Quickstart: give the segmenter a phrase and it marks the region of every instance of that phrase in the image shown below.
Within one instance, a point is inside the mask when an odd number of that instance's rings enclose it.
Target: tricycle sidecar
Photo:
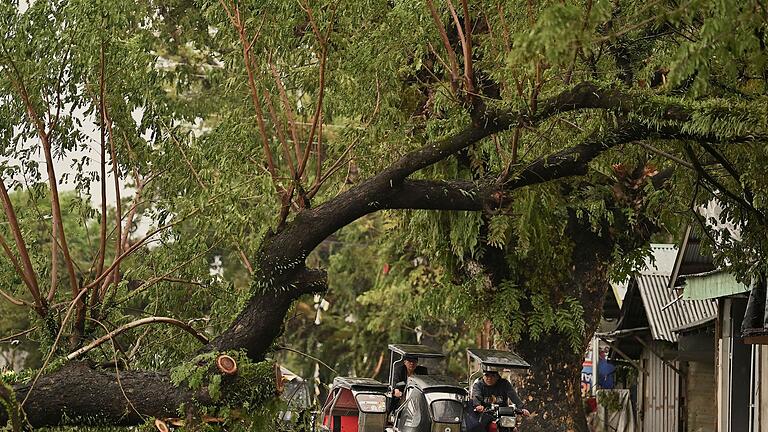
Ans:
[[[336,377],[333,382],[331,390],[322,409],[321,417],[323,421],[319,429],[323,432],[383,432],[386,422],[388,385],[369,378]]]

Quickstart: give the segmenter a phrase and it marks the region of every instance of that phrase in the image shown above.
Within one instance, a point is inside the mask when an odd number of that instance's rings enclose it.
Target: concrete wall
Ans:
[[[716,371],[714,363],[698,362],[689,362],[686,379],[687,395],[687,432],[716,432],[717,415],[716,398],[717,398],[716,383]]]

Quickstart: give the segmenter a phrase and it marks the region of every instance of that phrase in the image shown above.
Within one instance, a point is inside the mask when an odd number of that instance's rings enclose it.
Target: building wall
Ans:
[[[678,432],[679,404],[679,375],[675,370],[663,362],[654,352],[659,353],[663,352],[664,346],[662,342],[648,342],[649,347],[643,350],[641,361],[647,374],[643,374],[643,381],[642,390],[643,394],[642,417],[642,430],[646,432]]]
[[[762,384],[765,380],[763,374],[767,369],[762,366],[764,357],[759,346],[745,344],[741,337],[740,330],[747,299],[737,298],[720,299],[721,307],[718,317],[719,323],[718,360],[718,432],[751,432],[767,430],[760,418],[767,419],[763,414],[763,401],[766,397]]]
[[[688,371],[686,379],[687,387],[687,432],[715,432],[717,419],[716,399],[717,395],[716,388],[716,371],[714,363],[698,362],[688,362]]]

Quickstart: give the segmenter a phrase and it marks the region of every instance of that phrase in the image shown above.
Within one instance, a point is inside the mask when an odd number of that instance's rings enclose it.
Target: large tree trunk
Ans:
[[[613,188],[618,202],[609,203],[605,208],[617,208],[611,226],[605,221],[599,232],[595,232],[589,221],[577,218],[574,212],[570,211],[565,236],[573,244],[567,280],[547,288],[555,299],[569,297],[578,299],[583,311],[582,316],[573,318],[583,320],[584,329],[579,346],[574,347],[566,336],[556,332],[543,335],[536,339],[529,333],[524,333],[515,349],[531,366],[530,373],[523,378],[519,390],[528,410],[536,414],[524,422],[525,432],[588,432],[580,387],[580,378],[584,354],[599,324],[605,296],[609,288],[608,270],[613,258],[613,251],[618,247],[626,253],[636,249],[649,241],[651,234],[658,228],[644,216],[631,223],[622,215],[621,206],[629,204],[641,209],[644,198],[642,189],[635,186],[652,180],[658,188],[670,176],[668,171],[653,178],[647,176],[647,172],[639,168],[632,173],[618,173],[619,181]],[[481,261],[494,285],[516,276],[514,269],[510,268],[502,250],[490,248]],[[530,299],[521,302],[523,311],[531,310],[533,306]],[[526,281],[518,281],[521,287]]]
[[[69,363],[54,372],[41,376],[30,393],[31,383],[15,387],[16,402],[20,404],[29,396],[23,406],[27,421],[33,427],[70,424],[97,424],[130,425],[143,423],[145,416],[160,418],[179,417],[178,408],[185,404],[211,404],[206,387],[193,391],[183,386],[174,386],[167,372],[120,371],[93,368],[85,362],[78,361]],[[0,410],[0,424],[5,424],[8,419],[5,410]]]
[[[517,352],[532,365],[528,375],[524,377],[518,390],[525,403],[526,408],[535,415],[525,419],[522,427],[528,432],[540,431],[553,432],[575,431],[588,432],[580,391],[580,383],[583,355],[574,351],[564,336],[557,334],[549,334],[536,341],[527,340],[517,345]]]
[[[568,283],[561,287],[560,295],[573,296],[579,299],[584,311],[583,316],[573,318],[583,320],[585,327],[581,345],[574,349],[567,337],[558,333],[547,334],[537,340],[532,340],[528,334],[515,348],[532,366],[530,373],[523,380],[520,393],[527,401],[527,409],[537,414],[524,423],[526,431],[567,432],[588,432],[581,394],[581,372],[584,354],[599,323],[605,295],[609,286],[607,271],[615,241],[606,234],[601,236],[591,231],[590,227],[572,217],[566,232],[574,244],[571,260],[573,267]]]

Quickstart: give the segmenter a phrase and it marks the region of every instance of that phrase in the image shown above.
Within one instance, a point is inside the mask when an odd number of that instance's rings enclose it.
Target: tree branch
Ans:
[[[269,68],[278,89],[279,96],[284,109],[286,112],[286,116],[290,129],[291,136],[294,143],[295,156],[297,161],[301,160],[302,152],[300,146],[300,139],[298,134],[298,130],[296,126],[296,119],[290,104],[289,99],[278,70],[274,63],[269,58]],[[286,156],[290,166],[293,166],[292,158]],[[295,178],[295,172],[292,173]],[[277,120],[273,121],[277,124]]]
[[[707,142],[700,142],[701,147],[705,149],[708,153],[716,159],[731,176],[742,188],[745,201],[751,204],[754,198],[753,194],[747,186],[742,184],[741,176],[732,163],[719,151]]]
[[[752,203],[746,201],[745,199],[729,189],[715,178],[704,168],[690,145],[686,145],[685,148],[693,165],[695,170],[701,177],[715,188],[721,193],[724,194],[746,210],[754,214],[763,226],[768,225],[768,219],[761,211],[754,207]]]
[[[19,252],[22,267],[22,271],[18,274],[26,284],[35,303],[35,311],[42,317],[46,317],[48,308],[47,301],[40,294],[36,276],[21,230],[19,226],[15,211],[12,204],[5,185],[4,180],[0,179],[0,196],[6,217],[9,223],[11,232]],[[19,266],[16,262],[10,249],[3,239],[3,248],[11,260],[18,272]],[[52,247],[55,247],[55,243]]]
[[[447,52],[450,63],[449,73],[451,77],[451,86],[454,93],[457,91],[457,84],[459,79],[458,68],[458,63],[455,52],[452,47],[448,38],[446,30],[440,17],[434,5],[432,0],[427,0],[427,4],[434,22],[438,30],[443,45]]]
[[[173,318],[165,317],[154,317],[154,316],[136,320],[123,325],[101,337],[93,341],[87,345],[67,355],[66,360],[73,360],[104,343],[112,339],[116,336],[126,331],[143,325],[155,323],[165,323],[178,327],[194,336],[205,345],[209,342],[208,338],[196,330],[186,323]]]
[[[459,40],[462,48],[464,59],[464,74],[466,90],[467,94],[473,97],[474,91],[474,80],[472,64],[471,30],[467,4],[466,0],[461,0],[464,12],[465,28],[463,29],[460,21],[453,4],[452,0],[446,0],[459,36]]]

